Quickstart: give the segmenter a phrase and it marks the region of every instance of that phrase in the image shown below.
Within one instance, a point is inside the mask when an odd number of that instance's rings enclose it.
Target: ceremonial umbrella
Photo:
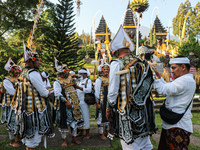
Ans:
[[[95,68],[94,66],[94,81],[95,79],[95,72],[96,66],[99,62],[96,60],[91,61],[91,64],[94,64]]]

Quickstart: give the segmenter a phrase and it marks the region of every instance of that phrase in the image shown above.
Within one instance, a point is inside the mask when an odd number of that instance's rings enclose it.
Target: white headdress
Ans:
[[[41,74],[43,78],[48,78],[49,76],[50,75],[46,72],[44,70]]]
[[[121,25],[117,33],[112,41],[110,45],[111,51],[115,51],[114,52],[120,49],[125,48],[129,48],[131,52],[132,51],[134,50],[134,45],[132,41],[128,35],[123,28],[122,25]]]
[[[108,66],[109,69],[110,67],[111,66],[107,63],[103,61],[101,64],[101,65],[98,66],[98,71],[102,71],[102,68],[106,67],[104,66]]]
[[[172,64],[190,64],[190,60],[186,57],[180,57],[176,58],[171,58],[169,62],[170,66]]]
[[[19,66],[17,65],[13,62],[11,58],[9,58],[5,66],[4,67],[6,71],[7,69],[8,73],[10,71],[12,67]],[[20,66],[20,68],[21,68],[21,67]]]
[[[39,57],[38,53],[36,52],[34,52],[30,49],[25,46],[24,42],[23,40],[24,54],[24,60],[25,62],[29,59],[31,58],[34,62],[35,61],[34,58],[35,57]]]
[[[80,69],[79,71],[78,69],[78,73],[84,73],[88,74],[88,71],[84,69]]]
[[[63,69],[67,69],[67,65],[65,64],[60,63],[55,57],[55,65],[57,72],[61,73],[65,70]]]

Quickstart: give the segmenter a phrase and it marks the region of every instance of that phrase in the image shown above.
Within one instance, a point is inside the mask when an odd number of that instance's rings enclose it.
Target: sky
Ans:
[[[80,7],[80,16],[76,16],[76,20],[77,26],[76,24],[77,31],[80,35],[83,31],[86,33],[91,33],[91,27],[94,35],[94,30],[93,26],[95,26],[95,30],[96,30],[99,24],[100,20],[102,16],[103,15],[111,32],[115,33],[117,32],[120,25],[122,23],[124,14],[125,14],[128,3],[129,0],[81,0],[82,4]],[[150,6],[149,6],[148,10],[143,13],[143,19],[140,19],[140,25],[143,26],[150,28],[151,21],[152,19],[152,24],[153,23],[156,17],[156,15],[158,15],[163,25],[163,27],[167,27],[168,25],[172,27],[172,21],[173,19],[176,15],[179,7],[182,1],[183,3],[187,0],[164,0],[153,0],[149,0],[149,2]],[[196,5],[199,0],[190,0],[191,6],[192,8]],[[58,3],[58,1],[56,0],[50,0],[51,2]],[[172,36],[172,28],[170,29],[170,33]],[[75,14],[76,12],[76,3],[74,3],[75,5]],[[156,7],[159,9],[159,14],[157,9],[153,9]]]

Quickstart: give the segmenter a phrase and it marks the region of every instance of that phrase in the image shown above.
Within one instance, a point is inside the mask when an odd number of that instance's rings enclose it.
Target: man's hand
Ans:
[[[101,108],[101,105],[98,103],[96,103],[96,108],[99,109]]]
[[[74,74],[70,76],[73,78],[78,78],[78,75]]]
[[[71,109],[72,107],[71,103],[68,101],[66,102],[65,103],[65,104],[67,108],[67,109]]]
[[[153,71],[155,72],[157,77],[160,79],[161,77],[160,73],[158,71],[155,67],[152,66]]]
[[[107,109],[106,110],[106,119],[111,122],[114,120],[112,120],[110,114],[111,116],[111,111]]]
[[[83,88],[77,85],[75,85],[76,90],[77,89],[81,89],[79,90],[83,91]]]

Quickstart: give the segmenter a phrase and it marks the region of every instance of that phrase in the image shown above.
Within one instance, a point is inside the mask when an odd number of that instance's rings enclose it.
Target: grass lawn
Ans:
[[[10,142],[9,138],[6,138],[0,141],[0,149],[3,150],[20,150],[23,148],[21,147],[17,148],[13,148],[7,144]],[[119,138],[114,138],[113,142],[112,140],[111,142],[112,148],[101,148],[101,150],[118,150],[122,149],[121,146]],[[65,149],[76,150],[97,150],[100,148],[81,148],[73,147],[66,148],[56,147],[48,147],[47,150],[61,150]],[[162,127],[161,126],[162,121],[159,114],[157,113],[156,112],[155,119],[156,123],[159,131],[161,132]],[[193,115],[192,121],[194,125],[195,124],[200,125],[200,120],[199,122],[200,114],[200,113],[192,113]],[[96,122],[96,120],[94,120],[96,108],[96,105],[94,105],[90,107],[90,113],[92,122]],[[158,144],[151,136],[150,139],[153,145],[153,150],[156,150],[158,148]],[[190,142],[189,149],[190,150],[199,150],[200,148],[200,146],[195,146],[191,143]],[[8,128],[4,127],[0,129],[0,134],[7,134],[7,129]],[[193,135],[194,135],[199,138],[200,138],[200,132],[196,130],[195,129]],[[39,150],[43,150],[44,148],[45,147],[36,148]],[[91,126],[98,126],[95,124],[91,124]],[[0,109],[1,111],[1,107]]]

